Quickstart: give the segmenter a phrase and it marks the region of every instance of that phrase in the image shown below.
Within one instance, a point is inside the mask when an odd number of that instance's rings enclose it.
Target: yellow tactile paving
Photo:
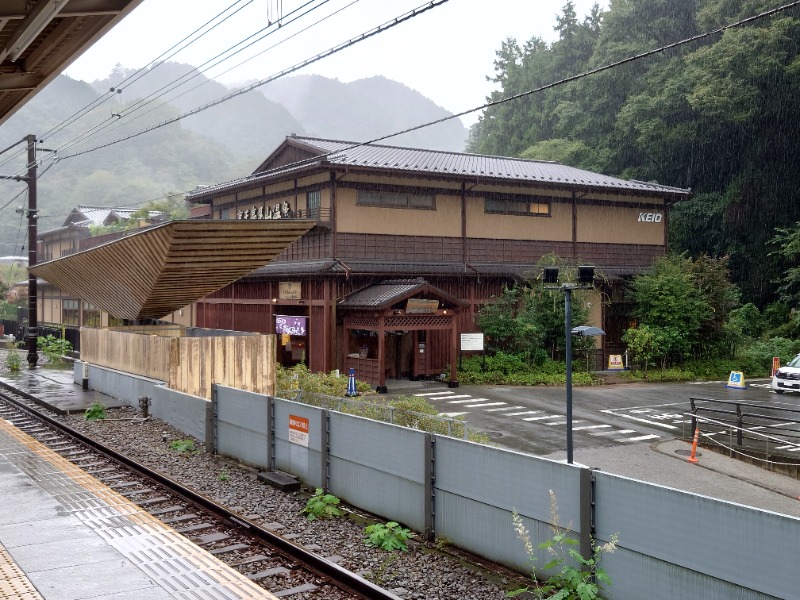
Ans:
[[[44,600],[36,590],[25,574],[16,564],[6,550],[0,543],[0,600]]]
[[[274,596],[167,526],[120,494],[96,479],[66,459],[15,427],[10,422],[0,419],[0,433],[12,438],[49,463],[58,471],[66,475],[75,483],[89,492],[92,499],[99,501],[100,506],[92,510],[93,516],[87,515],[85,511],[79,509],[72,512],[106,540],[117,542],[112,544],[129,557],[134,555],[141,549],[155,546],[167,550],[171,559],[184,559],[220,586],[233,593],[235,598],[252,599],[262,598],[277,600]],[[22,593],[32,590],[35,595],[5,595],[4,584],[15,579],[0,581],[0,600],[8,598],[32,599],[41,598],[21,571],[12,562],[8,563],[19,572],[27,588],[18,586]],[[128,526],[111,528],[101,525],[104,518],[123,518],[130,522]],[[116,539],[121,532],[127,538],[123,542]],[[111,509],[111,514],[102,515],[103,509]]]

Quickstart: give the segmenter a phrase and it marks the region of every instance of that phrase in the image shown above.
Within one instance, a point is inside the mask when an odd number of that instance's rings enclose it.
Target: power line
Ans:
[[[203,63],[192,73],[188,73],[166,84],[146,97],[141,99],[117,115],[118,119],[108,119],[63,144],[57,149],[62,150],[78,144],[108,128],[112,127],[109,133],[123,126],[120,121],[174,90],[186,84],[206,71],[232,58],[239,53],[277,32],[283,27],[292,23],[320,8],[331,0],[323,0],[320,4],[298,15],[294,19],[284,22],[265,34],[240,48],[235,49],[276,24],[272,23]],[[343,9],[340,9],[289,37],[271,47],[273,48],[287,40],[317,25]],[[211,81],[207,80],[171,99],[173,101]],[[285,16],[289,17],[319,0],[311,0]],[[159,107],[157,107],[124,122],[124,126],[150,113]],[[258,55],[256,55],[230,68],[227,72],[237,67]],[[216,60],[218,61],[202,70],[202,68]],[[120,123],[113,127],[114,123]]]
[[[383,24],[303,61],[272,76],[261,80],[204,105],[155,125],[118,139],[85,150],[62,156],[62,159],[72,158],[128,140],[158,129],[223,103],[229,100],[249,92],[272,81],[289,74],[370,38],[447,2],[449,0],[433,0],[427,4],[414,9]]]
[[[382,141],[400,135],[438,124],[481,110],[512,101],[605,71],[632,62],[718,34],[730,29],[741,27],[799,6],[800,0],[792,2],[691,37],[631,56],[533,89],[496,100],[438,119],[359,143],[309,159],[288,164],[277,168],[259,172],[234,181],[243,181],[311,163],[337,153]],[[208,104],[168,121],[126,137],[92,148],[60,158],[70,158],[101,149],[172,123],[218,104],[247,91],[254,89],[283,75],[293,71],[351,45],[350,40],[272,77],[260,81],[240,91]],[[368,37],[380,32],[380,27],[363,35]],[[437,6],[447,0],[438,3],[432,2],[423,11]],[[412,11],[405,15],[406,19],[417,15]],[[226,185],[231,182],[224,182],[217,185]],[[367,37],[353,38],[358,41]],[[194,190],[186,190],[184,194]]]
[[[198,36],[182,46],[181,45],[210,24],[237,5],[245,0],[236,0],[235,2],[216,15],[155,58],[139,69],[125,82],[127,86],[150,73],[152,69],[147,68],[154,64],[156,69],[161,60],[166,60],[197,41],[217,27],[226,20],[250,4],[254,0],[247,0],[245,4]],[[41,136],[42,140],[54,135],[83,116],[95,107],[109,100],[116,93],[120,93],[125,89],[117,86],[112,88],[102,96],[96,99],[57,125]],[[174,53],[168,54],[177,48]]]

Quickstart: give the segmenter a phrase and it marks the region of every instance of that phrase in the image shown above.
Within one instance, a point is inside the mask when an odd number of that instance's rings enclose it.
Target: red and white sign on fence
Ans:
[[[289,414],[289,442],[303,446],[307,448],[309,444],[309,419]]]

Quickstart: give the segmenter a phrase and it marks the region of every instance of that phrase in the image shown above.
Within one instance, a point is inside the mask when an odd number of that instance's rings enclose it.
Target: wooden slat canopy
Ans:
[[[235,281],[268,263],[313,226],[314,221],[285,220],[190,220],[172,221],[70,256],[38,264],[30,269],[33,274],[46,280],[62,290],[91,303],[118,318],[133,320],[161,318]]]

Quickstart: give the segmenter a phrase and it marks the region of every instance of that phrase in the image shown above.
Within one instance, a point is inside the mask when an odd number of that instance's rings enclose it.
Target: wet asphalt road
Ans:
[[[746,389],[728,389],[725,382],[659,384],[635,383],[573,388],[573,447],[582,450],[651,443],[690,436],[690,397],[747,402],[760,405],[767,411],[772,407],[800,409],[800,394],[775,394],[769,390],[769,379],[748,381]],[[532,387],[464,386],[452,389],[436,386],[413,392],[434,404],[442,414],[465,417],[470,429],[487,433],[497,446],[539,455],[549,455],[564,449],[566,444],[566,393],[564,387]]]

